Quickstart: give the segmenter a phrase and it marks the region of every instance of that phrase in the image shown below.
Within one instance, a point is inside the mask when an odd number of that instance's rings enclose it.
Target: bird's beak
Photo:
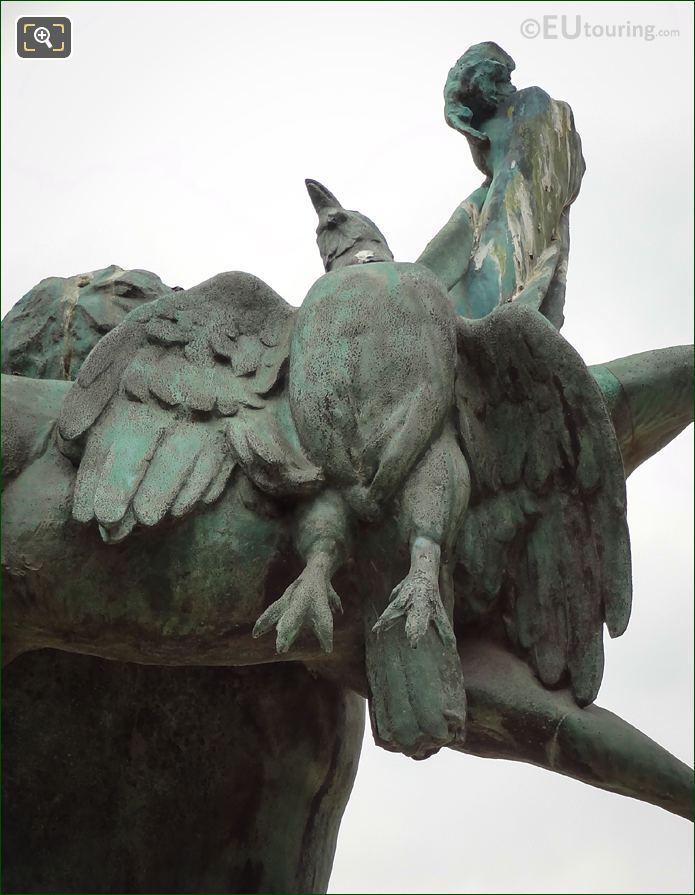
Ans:
[[[342,208],[341,204],[331,192],[327,188],[317,181],[310,179],[306,179],[305,182],[312,204],[317,213],[320,213],[322,209],[329,207],[336,208]]]

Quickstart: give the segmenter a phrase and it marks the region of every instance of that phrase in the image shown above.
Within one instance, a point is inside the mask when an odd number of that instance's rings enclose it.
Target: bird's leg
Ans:
[[[470,495],[470,479],[467,464],[459,448],[451,424],[447,424],[442,434],[428,450],[411,474],[402,492],[399,511],[399,528],[410,544],[411,562],[408,575],[392,592],[391,601],[374,628],[375,632],[386,630],[405,617],[405,633],[412,647],[416,647],[432,623],[446,646],[455,648],[455,640],[449,617],[442,603],[439,585],[442,547],[448,563]]]
[[[366,667],[370,693],[370,714],[375,741],[385,748],[421,759],[462,738],[465,726],[466,702],[464,683],[451,620],[453,609],[452,554],[470,491],[468,468],[451,426],[447,424],[443,432],[418,463],[408,479],[398,502],[398,524],[400,536],[410,544],[411,562],[408,575],[392,592],[391,601],[377,622],[376,616],[381,608],[368,601],[365,606],[366,633],[365,638]]]
[[[257,621],[253,631],[253,637],[260,637],[276,626],[277,632],[276,646],[278,654],[287,652],[304,626],[311,628],[325,652],[331,652],[333,643],[333,612],[342,610],[341,602],[331,583],[332,576],[346,558],[349,538],[349,520],[346,507],[341,497],[333,491],[326,491],[300,508],[295,519],[295,548],[307,564],[299,577],[291,584],[280,598],[270,605]]]
[[[408,575],[392,592],[391,601],[373,628],[375,634],[388,629],[405,617],[405,633],[411,647],[415,648],[427,631],[430,623],[433,623],[444,645],[455,648],[456,643],[453,629],[442,602],[439,590],[439,579],[441,552],[441,546],[429,537],[415,534],[411,542],[411,563]]]
[[[388,501],[406,480],[416,462],[423,445],[422,431],[436,431],[441,423],[442,407],[429,383],[421,386],[391,411],[383,426],[378,467],[371,482],[367,485],[357,485],[345,491],[345,498],[357,515],[364,520],[371,521],[376,519]]]

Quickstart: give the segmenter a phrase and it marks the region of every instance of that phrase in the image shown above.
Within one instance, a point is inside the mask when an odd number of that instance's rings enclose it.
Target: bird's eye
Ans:
[[[343,223],[347,220],[347,215],[343,212],[334,212],[327,216],[326,223],[326,229],[332,229],[339,225]]]

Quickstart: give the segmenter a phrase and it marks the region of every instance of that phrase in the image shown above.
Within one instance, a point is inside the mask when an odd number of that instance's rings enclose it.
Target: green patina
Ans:
[[[153,274],[113,267],[76,277],[46,279],[21,300],[3,324],[5,638],[12,690],[6,702],[13,759],[11,823],[31,846],[17,845],[10,888],[29,891],[66,884],[54,866],[62,852],[74,885],[103,890],[322,891],[327,884],[337,830],[356,768],[365,695],[376,741],[385,748],[423,759],[445,746],[479,755],[527,761],[686,816],[691,814],[690,769],[625,722],[594,705],[603,672],[603,629],[617,637],[627,626],[630,607],[630,557],[625,512],[625,477],[692,421],[692,350],[687,346],[648,352],[589,368],[557,331],[561,326],[569,239],[568,209],[578,192],[585,165],[570,109],[536,87],[514,90],[511,57],[491,43],[471,47],[451,71],[445,88],[446,120],[465,136],[486,181],[459,208],[414,264],[396,261],[378,227],[313,180],[306,183],[318,218],[317,241],[326,270],[297,311],[250,273],[224,273],[188,290],[169,289]],[[75,847],[55,835],[47,848],[41,831],[65,826],[49,805],[63,805],[61,792],[44,781],[47,756],[59,753],[62,732],[100,791],[115,786],[120,800],[113,824],[98,823],[100,802],[66,759],[63,778],[80,809]],[[183,750],[194,757],[196,786],[168,793]],[[188,800],[206,825],[189,850]],[[104,760],[78,746],[97,725]],[[69,715],[78,693],[90,710]],[[176,841],[180,859],[156,839]],[[49,693],[53,711],[34,696]]]

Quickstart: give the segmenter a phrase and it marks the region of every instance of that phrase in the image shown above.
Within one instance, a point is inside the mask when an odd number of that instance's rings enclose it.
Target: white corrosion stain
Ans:
[[[507,213],[507,224],[512,239],[516,286],[525,285],[528,279],[530,270],[534,267],[535,242],[534,219],[527,184],[519,179],[514,183],[513,194],[508,198]]]
[[[489,256],[494,246],[494,241],[491,240],[479,245],[472,258],[473,266],[476,271],[481,269],[482,265],[487,257]]]
[[[560,730],[565,720],[570,716],[571,712],[566,712],[561,717],[556,726],[551,739],[546,748],[546,752],[551,770],[555,770],[557,766],[559,757],[558,741]]]

